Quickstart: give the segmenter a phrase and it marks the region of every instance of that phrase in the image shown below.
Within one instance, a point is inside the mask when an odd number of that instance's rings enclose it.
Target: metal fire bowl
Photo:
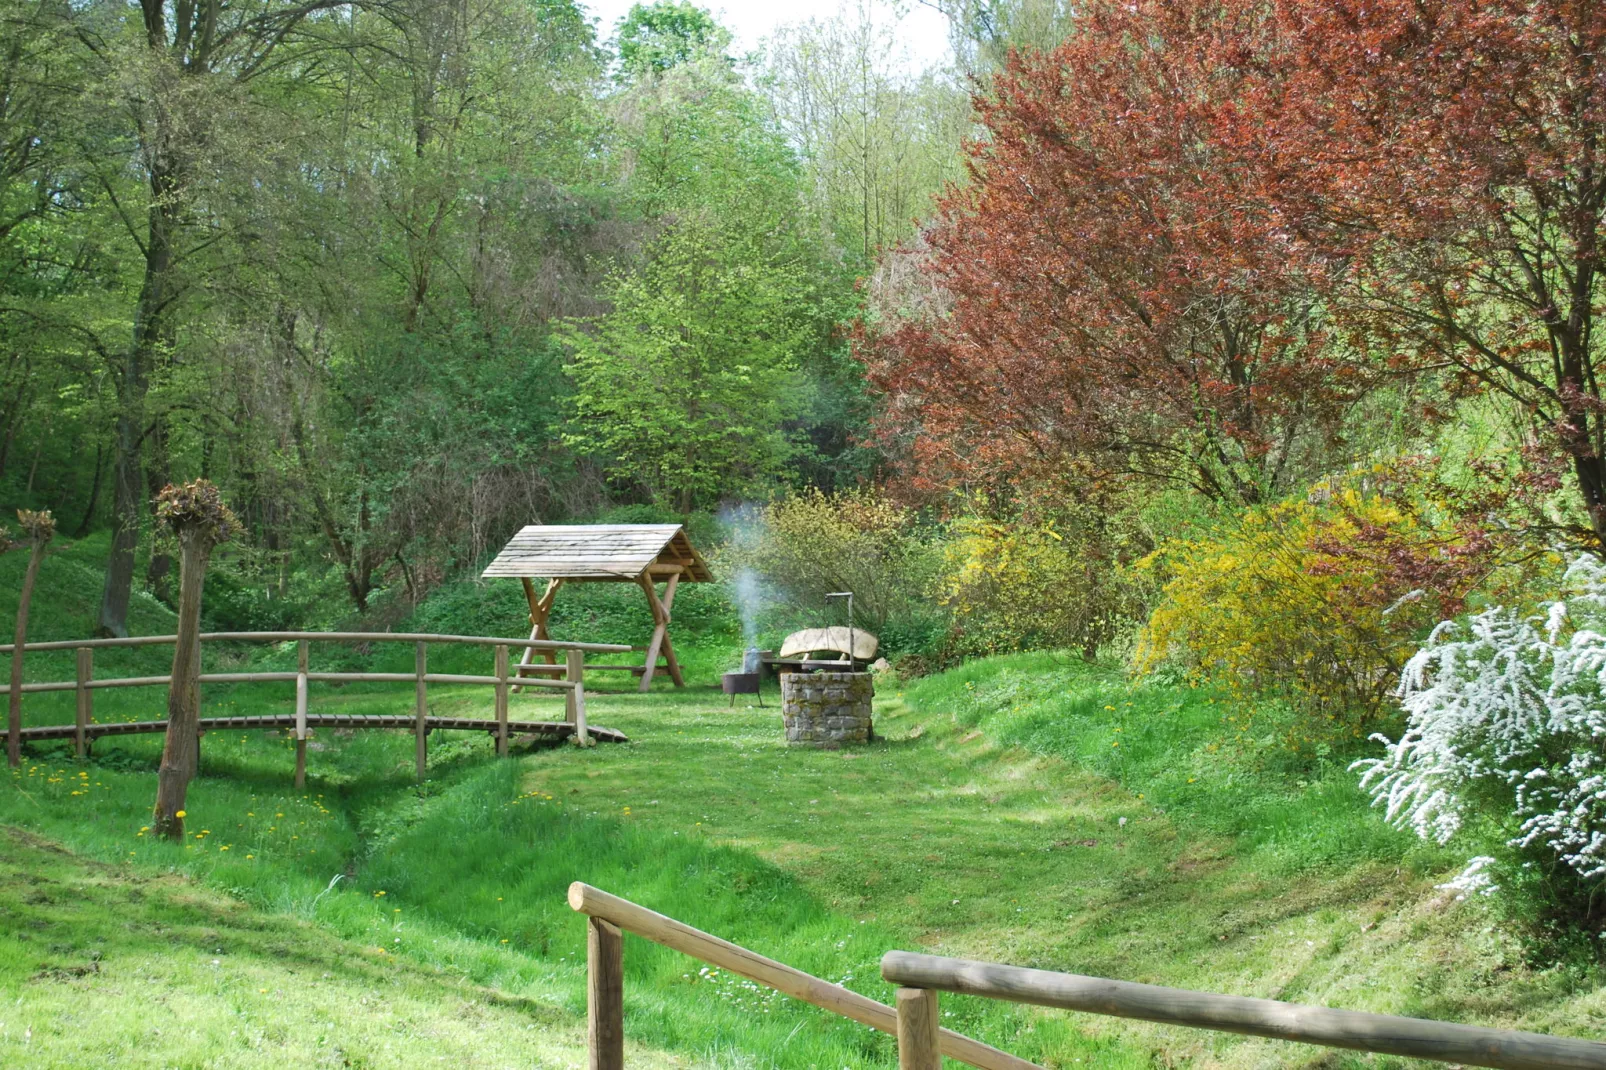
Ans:
[[[728,695],[747,694],[758,694],[760,690],[761,673],[726,672],[722,676],[722,687],[723,693]]]

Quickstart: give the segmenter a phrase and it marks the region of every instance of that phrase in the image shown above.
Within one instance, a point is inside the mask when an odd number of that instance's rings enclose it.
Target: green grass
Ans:
[[[391,1067],[453,1064],[480,1067],[571,1067],[583,1061],[584,1029],[564,1007],[487,989],[389,952],[384,946],[346,941],[306,922],[250,909],[233,898],[174,876],[139,872],[84,860],[15,828],[0,833],[0,1065],[34,1068],[107,1066],[166,1067]],[[674,1066],[683,1062],[637,1046],[631,1065]]]
[[[591,693],[591,720],[629,733],[630,745],[540,750],[497,762],[484,736],[436,733],[428,782],[414,785],[407,733],[318,733],[305,793],[292,790],[290,744],[276,733],[212,733],[189,801],[191,839],[177,847],[140,835],[154,792],[155,737],[103,740],[83,766],[63,746],[38,747],[0,795],[0,822],[71,848],[72,859],[26,844],[12,880],[48,864],[73,868],[102,891],[83,898],[77,927],[111,934],[133,916],[123,898],[153,882],[177,896],[221,904],[233,919],[351,966],[330,979],[357,993],[380,962],[419,1003],[460,1007],[464,992],[497,992],[495,1041],[547,1044],[556,1065],[578,1065],[572,1046],[583,1017],[583,925],[562,900],[568,882],[581,879],[883,1000],[876,960],[895,946],[1189,987],[1599,1037],[1606,1033],[1606,993],[1590,975],[1529,969],[1480,903],[1460,903],[1434,888],[1459,862],[1383,825],[1335,757],[1298,759],[1241,740],[1242,714],[1204,690],[1130,684],[1118,673],[1045,654],[985,660],[878,697],[878,743],[836,752],[786,748],[774,702],[730,708],[710,683],[729,640],[710,628],[692,688]],[[109,970],[64,979],[23,955],[0,954],[0,1007],[76,1008],[102,1032],[157,1065],[286,1063],[287,1039],[255,1048],[237,1043],[280,1007],[298,1045],[321,1029],[332,1044],[383,1065],[432,1062],[437,1052],[376,1007],[324,1027],[325,998],[286,977],[234,1019],[207,980],[208,960],[164,973],[161,948],[132,929],[119,937],[127,970],[157,971],[145,989],[197,1008],[183,1038],[148,1038],[144,1010]],[[632,938],[627,940],[627,1034],[651,1056],[700,1066],[858,1068],[893,1062],[889,1040]],[[1050,1066],[1396,1066],[1403,1062],[952,998],[943,1000],[948,1024]],[[314,706],[377,714],[412,708],[409,688],[316,688]],[[82,1032],[33,1028],[33,1057],[42,1065],[87,1063]],[[208,707],[259,711],[289,701],[283,686],[207,690]],[[434,688],[437,712],[488,714],[484,689]],[[118,713],[155,715],[160,692],[117,693]],[[264,972],[284,968],[260,942],[234,960]],[[555,697],[520,695],[513,714],[557,710]],[[30,696],[28,718],[71,715]],[[20,1017],[0,1010],[0,1056]],[[503,1050],[490,1046],[468,1065],[498,1064]]]

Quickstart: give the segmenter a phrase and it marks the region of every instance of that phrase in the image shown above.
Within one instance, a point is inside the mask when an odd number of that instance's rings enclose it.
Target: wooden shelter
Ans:
[[[685,686],[668,631],[675,595],[680,582],[710,582],[713,575],[679,524],[613,524],[609,525],[530,525],[516,534],[481,575],[521,579],[530,608],[531,639],[551,639],[547,623],[558,590],[567,582],[624,582],[637,584],[644,592],[655,625],[648,646],[632,648],[646,652],[643,665],[587,665],[587,669],[628,671],[641,676],[640,691],[648,690],[661,658],[676,686]],[[563,673],[552,654],[527,648],[517,668],[519,676]],[[545,591],[537,596],[534,579],[547,579]],[[538,652],[546,664],[535,663]]]

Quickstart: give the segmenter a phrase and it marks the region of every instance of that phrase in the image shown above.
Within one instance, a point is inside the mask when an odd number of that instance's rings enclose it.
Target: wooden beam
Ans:
[[[898,987],[895,999],[899,1070],[942,1070],[942,1057],[940,1049],[940,1025],[937,993],[931,990],[906,987]]]
[[[580,882],[571,883],[567,896],[570,907],[595,919],[601,919],[641,937],[769,987],[791,997],[845,1017],[885,1033],[896,1035],[896,1014],[894,1009],[860,994],[797,969]],[[983,1070],[1042,1070],[1035,1064],[952,1031],[942,1028],[939,1033],[942,1054]]]
[[[296,790],[304,790],[305,784],[307,741],[307,719],[309,666],[309,642],[304,639],[298,641],[295,707],[295,764],[294,785]]]
[[[497,681],[495,688],[496,750],[497,756],[506,757],[509,751],[508,708],[509,682],[509,650],[506,644],[498,644],[495,648],[495,674]]]
[[[415,646],[415,776],[418,781],[425,779],[427,762],[427,645],[419,641]]]
[[[1511,1070],[1606,1067],[1606,1044],[1585,1040],[1205,992],[891,950],[881,958],[882,978],[896,983],[1029,1004],[1356,1050]]]
[[[664,596],[660,599],[653,581],[648,575],[643,575],[639,582],[646,595],[656,624],[645,655],[645,668],[638,691],[645,692],[650,690],[651,681],[657,669],[657,662],[661,651],[665,654],[667,667],[676,686],[685,686],[668,635],[668,626],[672,618],[671,612],[675,594],[680,578],[678,574],[669,577]]]
[[[93,675],[93,649],[81,648],[76,652],[77,687],[75,723],[75,754],[80,761],[87,756],[88,742],[86,738],[86,730],[93,717],[93,691],[88,687]]]
[[[588,968],[587,987],[588,1017],[588,1070],[623,1070],[623,1001],[622,934],[619,928],[607,921],[595,917],[587,919]]]

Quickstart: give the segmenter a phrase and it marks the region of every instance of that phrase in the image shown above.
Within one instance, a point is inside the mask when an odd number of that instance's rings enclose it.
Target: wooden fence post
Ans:
[[[76,684],[75,752],[78,759],[83,760],[88,753],[87,726],[92,722],[93,692],[88,686],[93,677],[93,647],[79,647],[76,651]]]
[[[296,752],[294,784],[296,790],[302,790],[305,786],[307,727],[309,642],[304,639],[297,642],[297,655],[295,747]]]
[[[425,778],[427,759],[427,686],[426,681],[427,653],[426,644],[421,641],[415,644],[415,753],[416,779],[421,780]]]
[[[899,987],[896,992],[896,1005],[899,1070],[942,1070],[942,1061],[940,1050],[940,1024],[937,991],[926,989]]]
[[[623,1070],[623,1002],[622,933],[618,926],[591,916],[588,920],[588,1070]]]
[[[495,649],[495,675],[497,679],[495,686],[496,754],[505,757],[508,753],[509,649],[506,644],[496,644]]]
[[[593,742],[587,730],[585,705],[584,678],[584,653],[578,650],[567,650],[565,679],[574,685],[572,689],[566,692],[566,720],[574,726],[573,737],[576,744],[583,747],[590,746]]]

